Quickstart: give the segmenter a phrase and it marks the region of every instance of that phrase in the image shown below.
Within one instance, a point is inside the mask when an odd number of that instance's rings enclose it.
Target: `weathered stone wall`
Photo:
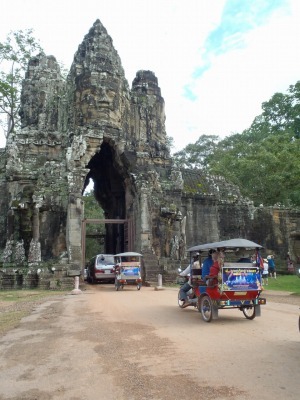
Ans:
[[[2,258],[1,281],[7,286],[61,287],[72,283],[83,267],[81,225],[84,216],[83,193],[89,182],[93,180],[95,198],[104,211],[105,218],[126,220],[133,229],[129,240],[124,226],[106,225],[107,252],[115,253],[130,250],[142,252],[145,256],[145,279],[154,279],[159,271],[171,269],[186,261],[186,249],[196,243],[242,237],[259,242],[278,257],[284,257],[285,253],[297,249],[300,216],[298,211],[267,208],[254,209],[252,202],[242,198],[238,189],[220,178],[207,176],[200,171],[179,171],[173,164],[167,144],[164,100],[155,74],[150,71],[138,71],[130,89],[126,80],[119,56],[108,33],[98,19],[79,46],[67,78],[61,76],[59,65],[53,56],[39,55],[30,60],[23,86],[21,101],[21,129],[10,136],[5,149],[1,149],[0,170],[0,250]]]
[[[6,154],[5,149],[0,149],[0,194],[1,192],[0,201],[0,211],[1,209],[0,216],[0,249],[3,249],[5,246],[7,238],[7,215],[9,208],[9,203],[7,187],[7,181],[5,176]]]

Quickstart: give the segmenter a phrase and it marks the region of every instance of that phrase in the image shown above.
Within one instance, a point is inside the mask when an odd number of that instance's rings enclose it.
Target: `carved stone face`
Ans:
[[[78,125],[93,124],[99,122],[109,124],[109,122],[112,118],[112,113],[118,113],[119,109],[119,103],[120,94],[119,96],[120,84],[118,78],[105,72],[96,73],[94,72],[89,76],[82,77],[77,84],[80,89],[76,91],[76,107],[78,111],[77,120]]]
[[[92,73],[91,80],[91,86],[93,89],[95,102],[96,102],[95,106],[98,108],[104,107],[105,108],[109,108],[113,110],[114,99],[119,88],[119,83],[116,77],[105,72],[101,72],[97,73]]]

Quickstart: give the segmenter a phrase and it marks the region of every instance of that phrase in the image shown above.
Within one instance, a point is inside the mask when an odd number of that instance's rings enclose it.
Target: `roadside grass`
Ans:
[[[11,290],[7,291],[5,290],[1,290],[0,293],[0,302],[6,302],[17,303],[43,299],[44,297],[48,297],[60,295],[65,295],[63,294],[69,293],[69,291],[35,290]]]
[[[24,309],[23,311],[19,311],[5,312],[3,314],[1,310],[0,313],[0,336],[17,327],[20,323],[21,319],[29,314],[29,312],[27,313]]]
[[[269,276],[268,282],[268,286],[266,287],[268,290],[283,291],[291,292],[296,295],[300,295],[300,279],[298,276],[294,275],[278,275],[277,273],[277,279],[271,278]]]
[[[16,328],[19,324],[21,319],[26,316],[29,315],[36,306],[54,297],[60,297],[70,292],[68,291],[60,291],[38,290],[15,290],[7,291],[3,290],[5,291],[0,291],[0,336],[4,334],[10,330]]]

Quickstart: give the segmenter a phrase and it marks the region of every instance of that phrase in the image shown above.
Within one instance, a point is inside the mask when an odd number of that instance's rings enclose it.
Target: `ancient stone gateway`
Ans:
[[[252,202],[241,197],[238,189],[219,178],[207,176],[200,171],[181,171],[175,167],[169,152],[165,124],[164,102],[156,76],[150,71],[138,71],[130,89],[126,80],[120,59],[110,37],[98,19],[78,47],[67,80],[61,77],[59,66],[53,56],[40,55],[30,60],[22,91],[21,129],[10,136],[5,149],[1,149],[0,172],[1,208],[0,231],[0,247],[2,255],[2,279],[6,275],[10,285],[27,287],[31,285],[50,287],[72,285],[73,276],[79,275],[82,269],[82,222],[84,218],[84,204],[82,195],[90,180],[94,181],[94,194],[107,220],[120,220],[121,224],[108,224],[106,232],[106,252],[113,253],[129,250],[142,252],[145,256],[144,279],[155,280],[158,272],[167,273],[186,258],[186,248],[197,243],[242,236],[259,242],[279,257],[290,251],[290,234],[300,232],[299,212],[290,210],[254,208]]]

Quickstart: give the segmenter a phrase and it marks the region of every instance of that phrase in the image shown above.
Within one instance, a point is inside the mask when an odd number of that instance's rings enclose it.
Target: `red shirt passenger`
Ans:
[[[214,284],[212,285],[218,284],[218,279],[217,277],[220,271],[220,269],[223,264],[224,253],[218,251],[212,254],[213,263],[210,269],[209,277],[213,278],[213,281],[209,283],[212,284]]]

